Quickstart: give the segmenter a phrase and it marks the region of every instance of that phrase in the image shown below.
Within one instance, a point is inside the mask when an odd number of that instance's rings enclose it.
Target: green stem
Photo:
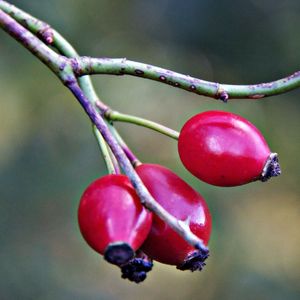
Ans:
[[[108,173],[111,174],[120,174],[120,170],[118,166],[113,162],[109,148],[103,137],[95,125],[93,125],[93,132],[97,141],[107,168]]]
[[[146,119],[118,112],[117,111],[107,110],[105,113],[105,117],[110,120],[113,121],[127,122],[130,123],[145,127],[156,131],[160,133],[170,137],[176,140],[178,140],[179,134],[179,132],[160,124]]]
[[[269,96],[280,94],[294,89],[300,87],[300,70],[284,78],[272,82],[249,85],[236,85],[222,84],[215,82],[211,82],[191,77],[191,76],[178,73],[165,69],[151,65],[133,61],[122,58],[101,58],[81,57],[75,59],[73,62],[73,69],[78,76],[90,74],[130,75],[153,80],[189,91],[198,94],[222,100],[225,102],[230,98],[243,98],[258,99]]]

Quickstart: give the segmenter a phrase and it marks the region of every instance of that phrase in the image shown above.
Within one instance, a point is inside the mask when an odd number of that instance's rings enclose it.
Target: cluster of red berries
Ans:
[[[93,182],[84,192],[81,199],[78,212],[78,219],[81,232],[84,238],[93,249],[103,255],[107,261],[120,267],[122,273],[122,277],[138,283],[144,280],[147,272],[151,270],[153,260],[172,265],[176,265],[178,269],[195,271],[202,269],[208,256],[208,250],[195,249],[190,245],[164,222],[141,205],[139,198],[129,180],[125,175],[115,174],[105,176]],[[182,128],[178,142],[178,149],[181,160],[187,169],[198,178],[210,184],[221,186],[235,186],[258,180],[266,181],[269,177],[280,175],[280,169],[276,154],[271,152],[265,140],[256,127],[242,117],[224,111],[209,111],[197,115],[190,119]],[[187,225],[193,233],[201,239],[206,247],[209,241],[211,230],[211,216],[207,205],[203,197],[179,177],[170,170],[162,166],[153,164],[140,164],[135,167],[137,173],[152,196],[164,209]]]

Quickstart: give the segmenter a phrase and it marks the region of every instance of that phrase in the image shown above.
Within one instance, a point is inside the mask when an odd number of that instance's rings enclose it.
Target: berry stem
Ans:
[[[131,115],[125,114],[115,111],[108,109],[104,114],[107,119],[113,121],[117,121],[130,123],[145,127],[156,131],[167,136],[172,138],[176,140],[178,140],[179,134],[179,132],[160,124],[149,120]]]
[[[115,159],[103,137],[95,125],[93,125],[93,132],[98,143],[100,149],[107,168],[108,173],[111,174],[119,174],[121,173],[117,162]]]

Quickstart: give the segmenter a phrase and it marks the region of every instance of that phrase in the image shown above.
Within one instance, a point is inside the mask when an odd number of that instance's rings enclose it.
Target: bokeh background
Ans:
[[[272,150],[279,153],[283,174],[267,183],[255,183],[235,188],[217,188],[195,180],[180,163],[175,142],[154,132],[128,124],[117,124],[125,139],[142,161],[163,164],[177,172],[206,198],[213,216],[213,232],[210,246],[212,254],[204,271],[200,273],[180,272],[173,267],[157,263],[145,282],[138,286],[121,279],[118,269],[108,264],[87,246],[80,235],[76,218],[77,207],[81,193],[90,182],[105,173],[105,168],[92,133],[89,121],[79,105],[49,70],[5,33],[0,31],[0,273],[0,299],[145,299],[206,299],[300,299],[300,208],[299,161],[300,141],[299,137],[300,89],[278,96],[261,100],[234,100],[225,104],[151,81],[132,77],[99,76],[93,78],[96,88],[103,100],[117,110],[154,120],[179,130],[186,120],[196,113],[212,109],[220,109],[235,112],[249,119],[263,132]],[[160,66],[207,80],[239,84],[265,82],[285,76],[299,69],[300,37],[300,4],[299,0],[191,1],[168,0],[142,1],[77,0],[21,1],[11,2],[50,24],[70,40],[82,55],[114,57],[123,57]]]

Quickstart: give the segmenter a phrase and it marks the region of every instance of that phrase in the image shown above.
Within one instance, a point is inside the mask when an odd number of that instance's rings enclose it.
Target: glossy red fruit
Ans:
[[[136,171],[151,194],[157,202],[176,218],[186,223],[194,234],[203,240],[204,244],[207,245],[210,237],[211,229],[211,216],[207,204],[200,194],[198,193],[178,176],[170,170],[162,166],[153,164],[141,164],[136,167]],[[183,270],[188,269],[193,270],[201,270],[205,264],[204,261],[208,256],[208,251],[196,250],[164,222],[160,218],[153,214],[152,228],[146,240],[141,248],[148,256],[162,263],[174,265]]]
[[[186,168],[194,175],[200,179],[208,183],[219,186],[235,186],[245,184],[259,179],[265,181],[273,176],[277,176],[281,173],[276,153],[271,152],[263,136],[255,126],[245,119],[235,114],[222,111],[208,111],[197,115],[186,122],[181,131],[178,141],[178,149],[181,160]]]
[[[90,184],[81,197],[78,213],[78,220],[81,233],[88,244],[96,251],[103,255],[110,262],[117,265],[121,265],[129,261],[134,255],[134,251],[139,248],[146,238],[151,227],[152,219],[152,214],[145,209],[140,203],[140,201],[135,191],[127,177],[123,175],[108,175],[96,180]]]

